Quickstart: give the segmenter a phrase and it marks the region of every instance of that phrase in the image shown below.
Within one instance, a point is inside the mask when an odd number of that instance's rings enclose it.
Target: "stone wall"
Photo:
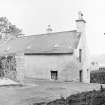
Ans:
[[[17,76],[17,80],[21,82],[23,81],[24,77],[24,54],[20,53],[21,54],[18,54],[15,56],[16,60],[16,66]]]

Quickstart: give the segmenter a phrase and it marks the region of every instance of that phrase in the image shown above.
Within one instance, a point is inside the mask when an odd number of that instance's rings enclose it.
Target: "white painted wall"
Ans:
[[[75,80],[79,81],[79,66],[77,61],[73,55],[56,55],[58,56],[54,55],[50,56],[46,55],[26,55],[24,56],[25,66],[25,76],[27,77],[31,77],[45,79],[51,79],[51,76],[50,71],[53,70],[57,70],[58,72],[58,79],[61,80],[71,80],[69,81]]]
[[[89,53],[87,44],[86,35],[85,25],[86,25],[84,21],[85,20],[78,20],[80,21],[76,21],[77,27],[77,31],[81,33],[81,36],[77,50],[78,54],[79,53],[79,49],[82,49],[82,58],[81,67],[83,71],[83,82],[88,83],[90,82],[90,75],[89,62]]]

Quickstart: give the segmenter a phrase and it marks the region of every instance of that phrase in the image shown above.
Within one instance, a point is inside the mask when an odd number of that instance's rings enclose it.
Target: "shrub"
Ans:
[[[98,71],[100,70],[92,72],[90,74],[90,82],[93,83],[99,83],[104,84],[105,82],[105,71]]]
[[[66,98],[62,97],[59,99],[57,99],[48,103],[45,104],[43,103],[32,104],[35,105],[105,105],[105,89],[101,86],[100,90],[96,91],[96,90],[85,92],[80,93],[76,94],[70,96],[65,99]]]

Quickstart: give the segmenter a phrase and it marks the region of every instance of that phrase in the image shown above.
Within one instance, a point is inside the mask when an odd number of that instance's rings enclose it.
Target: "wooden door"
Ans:
[[[83,80],[83,71],[81,70],[80,69],[79,74],[80,82],[84,81]]]

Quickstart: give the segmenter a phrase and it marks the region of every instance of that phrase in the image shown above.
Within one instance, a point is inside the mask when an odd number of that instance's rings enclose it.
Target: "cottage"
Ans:
[[[90,82],[90,76],[89,78],[90,73],[88,67],[88,51],[86,41],[86,37],[85,26],[86,22],[83,18],[83,14],[80,12],[79,11],[79,16],[77,20],[76,19],[77,30],[68,31],[58,32],[52,32],[52,30],[50,27],[47,29],[48,33],[44,34],[27,36],[15,38],[12,38],[4,42],[5,43],[0,46],[0,54],[3,55],[7,56],[11,56],[15,57],[16,65],[16,73],[17,71],[16,78],[21,81],[25,78],[23,77],[31,77],[41,79],[57,80],[68,81],[75,81],[86,82]]]

